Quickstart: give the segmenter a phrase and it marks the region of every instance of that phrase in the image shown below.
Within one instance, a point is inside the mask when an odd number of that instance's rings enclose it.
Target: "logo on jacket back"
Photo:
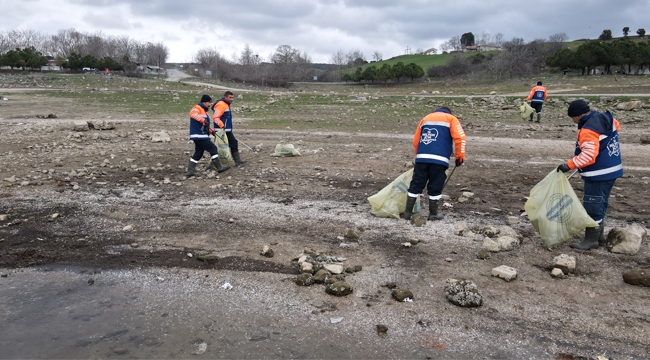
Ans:
[[[619,156],[620,154],[620,144],[618,140],[618,136],[613,136],[610,140],[607,145],[608,153],[610,157],[615,156]]]
[[[437,140],[438,134],[438,130],[434,128],[432,129],[428,128],[421,134],[421,138],[420,142],[426,145],[427,145]]]

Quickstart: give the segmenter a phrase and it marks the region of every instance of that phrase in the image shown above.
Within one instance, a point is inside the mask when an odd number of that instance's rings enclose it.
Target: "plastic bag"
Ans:
[[[270,155],[276,157],[287,156],[301,156],[297,149],[296,150],[292,144],[277,144],[273,153]]]
[[[220,161],[223,164],[227,164],[234,161],[231,153],[227,137],[224,129],[216,130],[215,144],[216,144]]]
[[[404,213],[406,207],[407,193],[413,174],[413,169],[411,169],[401,175],[388,185],[376,194],[367,198],[372,208],[370,211],[372,215],[380,217],[391,217],[399,219],[401,213]],[[420,201],[416,201],[413,211],[413,213],[419,213],[421,210],[420,205]]]
[[[594,227],[598,224],[589,216],[579,200],[564,173],[553,170],[531,190],[529,198],[524,207],[532,224],[539,233],[543,242],[549,250],[552,246],[561,244],[587,227]]]
[[[531,114],[536,110],[530,106],[527,102],[524,102],[520,107],[521,118],[524,120],[526,120],[530,119]]]

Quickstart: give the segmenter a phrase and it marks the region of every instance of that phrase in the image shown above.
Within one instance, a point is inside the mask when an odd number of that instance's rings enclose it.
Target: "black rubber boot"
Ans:
[[[214,165],[216,168],[218,173],[220,173],[230,169],[230,166],[226,166],[222,165],[218,157],[214,158],[211,161]]]
[[[247,161],[242,160],[238,151],[232,153],[233,160],[235,161],[235,165],[238,166],[243,164],[247,162]]]
[[[600,246],[605,246],[607,242],[607,240],[604,235],[604,227],[605,223],[603,218],[599,226],[600,230],[599,233],[599,237],[598,242]]]
[[[569,246],[572,248],[582,250],[588,250],[600,247],[599,246],[599,242],[600,228],[598,227],[587,227],[585,230],[585,237],[582,242],[574,243]]]
[[[529,121],[532,122],[533,120],[534,112],[530,114],[530,116]]]
[[[541,121],[541,113],[537,113],[537,118],[536,123],[540,123]]]
[[[208,165],[207,170],[216,170],[216,167],[212,161],[210,161]]]
[[[439,214],[438,213],[438,208],[439,200],[433,200],[429,199],[429,215],[427,219],[428,221],[439,220],[443,219],[445,215]]]
[[[406,208],[404,214],[404,219],[406,220],[410,220],[412,215],[413,208],[417,199],[417,197],[411,197],[407,195]]]
[[[190,160],[188,162],[188,170],[186,174],[187,178],[188,177],[196,176],[196,171],[195,173],[197,163],[194,162]]]

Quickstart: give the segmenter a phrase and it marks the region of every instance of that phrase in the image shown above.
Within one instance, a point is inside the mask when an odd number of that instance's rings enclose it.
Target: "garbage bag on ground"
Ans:
[[[368,197],[371,207],[371,214],[378,217],[391,217],[399,219],[401,213],[404,213],[406,205],[407,193],[413,174],[413,169],[411,169],[402,174],[387,186],[376,194]],[[418,213],[421,211],[419,198],[415,205],[412,213]]]
[[[217,147],[220,161],[223,164],[227,164],[234,161],[231,153],[229,145],[227,136],[224,129],[221,129],[216,131],[215,143]]]
[[[276,157],[289,156],[301,156],[297,149],[296,150],[292,144],[277,144],[275,147],[274,153],[270,155]]]
[[[524,120],[526,120],[530,119],[531,114],[536,110],[530,106],[527,102],[524,102],[520,107],[521,118]]]
[[[589,216],[574,191],[565,174],[554,169],[533,188],[524,207],[529,219],[534,227],[539,232],[543,242],[549,250],[552,246],[561,244],[582,231],[587,227],[594,227],[598,224]]]

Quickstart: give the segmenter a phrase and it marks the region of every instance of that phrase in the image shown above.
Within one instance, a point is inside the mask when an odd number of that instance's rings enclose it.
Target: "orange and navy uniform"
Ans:
[[[579,120],[576,147],[574,157],[567,162],[568,167],[573,170],[578,169],[582,178],[586,180],[599,181],[610,180],[618,178],[623,175],[623,171],[618,132],[620,131],[620,124],[609,111],[602,113],[596,111],[592,111]]]
[[[212,108],[213,112],[213,119],[215,128],[224,128],[226,132],[232,132],[232,114],[230,109],[230,105],[222,98],[218,102],[214,104]]]
[[[415,163],[432,163],[449,166],[449,159],[453,151],[452,144],[455,148],[455,155],[456,159],[465,159],[466,136],[458,119],[453,115],[443,110],[439,109],[423,118],[418,125],[413,140],[414,151],[416,158]]]
[[[210,119],[207,113],[208,108],[204,107],[203,103],[199,103],[191,109],[189,114],[190,120],[190,140],[209,140],[209,135],[214,131],[210,127]]]
[[[534,87],[533,87],[530,92],[528,96],[525,100],[527,101],[531,101],[531,103],[539,103],[543,104],[547,97],[547,90],[544,86],[538,85]]]

